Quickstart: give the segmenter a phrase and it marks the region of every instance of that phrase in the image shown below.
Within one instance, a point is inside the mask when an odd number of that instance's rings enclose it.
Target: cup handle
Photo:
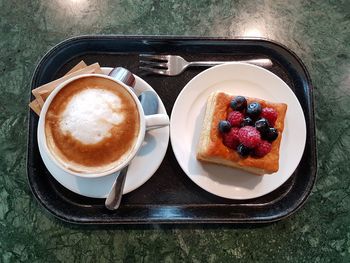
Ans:
[[[156,114],[152,115],[149,115],[145,116],[146,129],[147,131],[150,130],[156,129],[170,125],[169,124],[169,119],[168,115],[164,114]]]

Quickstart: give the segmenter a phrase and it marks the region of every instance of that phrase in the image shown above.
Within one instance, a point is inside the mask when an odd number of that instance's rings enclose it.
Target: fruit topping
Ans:
[[[254,118],[258,118],[261,113],[262,109],[261,105],[257,102],[252,102],[254,103],[250,103],[247,108],[247,112],[246,112],[249,117]]]
[[[236,96],[230,101],[230,106],[233,110],[228,113],[226,120],[221,120],[218,125],[218,128],[222,135],[222,140],[224,145],[231,149],[236,150],[241,157],[245,157],[249,155],[259,158],[263,157],[271,151],[272,147],[271,143],[278,137],[278,130],[273,127],[278,117],[277,111],[273,108],[269,107],[263,107],[257,102],[253,102],[248,105],[245,97],[241,96]]]
[[[278,132],[277,129],[273,128],[269,128],[268,132],[263,135],[263,139],[265,139],[270,142],[274,141],[278,136]]]
[[[254,121],[249,117],[245,117],[243,120],[243,122],[241,124],[242,128],[244,126],[254,126]]]
[[[242,113],[238,111],[233,111],[229,113],[227,119],[230,123],[233,126],[238,127],[240,126],[242,121],[243,121],[244,116],[243,113]]]
[[[256,147],[260,142],[261,141],[261,137],[260,132],[254,127],[250,126],[247,126],[240,128],[238,134],[239,140],[241,143],[247,147],[252,148]]]
[[[253,151],[253,155],[257,157],[262,157],[269,153],[271,151],[272,147],[271,143],[270,143],[266,141],[262,140]]]
[[[239,143],[238,132],[239,132],[239,128],[232,128],[228,133],[224,133],[223,136],[223,144],[228,147],[232,149],[236,149]]]
[[[226,133],[230,131],[231,127],[231,125],[229,121],[225,120],[221,120],[219,123],[219,131],[222,133]]]
[[[264,118],[262,118],[258,120],[255,123],[255,127],[262,135],[267,133],[268,132],[270,127],[269,126],[269,122]]]
[[[278,115],[276,110],[272,108],[268,107],[266,107],[262,109],[261,116],[262,117],[268,120],[268,121],[271,126],[275,126],[274,125],[277,119]]]
[[[245,109],[246,109],[247,105],[247,102],[245,97],[241,96],[237,96],[231,101],[230,106],[231,108],[236,111],[241,111]]]
[[[245,157],[249,155],[251,151],[251,149],[243,145],[244,144],[239,144],[237,148],[237,151],[240,156]]]

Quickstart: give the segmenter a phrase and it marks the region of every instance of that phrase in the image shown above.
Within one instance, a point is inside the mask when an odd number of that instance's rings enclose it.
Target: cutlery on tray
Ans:
[[[120,171],[105,201],[105,207],[110,210],[113,210],[118,209],[120,204],[123,193],[126,177],[128,169],[128,165],[127,165]],[[121,67],[115,67],[108,75],[113,77],[128,85],[133,88],[135,85],[136,80],[135,79],[134,75],[129,71]]]
[[[128,169],[128,165],[122,169],[116,179],[105,201],[105,205],[107,209],[111,210],[115,210],[119,208],[122,196]],[[150,115],[154,114],[158,112],[158,98],[156,94],[152,91],[143,91],[138,97],[143,109],[145,115]]]
[[[189,62],[180,56],[174,55],[159,55],[143,54],[139,54],[139,60],[140,64],[139,68],[148,72],[163,75],[170,76],[174,76],[178,75],[184,71],[187,67],[194,66],[203,66],[208,67],[222,64],[232,62],[239,62],[248,63],[267,68],[273,65],[271,60],[266,58],[258,59],[241,60],[231,61],[199,61]]]

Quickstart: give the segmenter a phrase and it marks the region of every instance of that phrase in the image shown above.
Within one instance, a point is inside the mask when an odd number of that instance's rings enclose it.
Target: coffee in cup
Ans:
[[[45,134],[47,147],[50,152],[59,162],[63,166],[70,171],[77,173],[103,173],[125,162],[134,151],[135,146],[137,143],[140,131],[140,113],[134,98],[127,89],[120,84],[110,79],[91,75],[84,77],[78,78],[65,85],[53,98],[47,109],[45,117]]]

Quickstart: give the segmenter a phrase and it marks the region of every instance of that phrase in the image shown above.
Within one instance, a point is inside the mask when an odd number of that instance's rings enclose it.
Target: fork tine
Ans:
[[[169,57],[169,55],[159,55],[143,54],[139,54],[139,58],[142,59],[151,60],[155,60],[168,61]]]
[[[163,68],[167,69],[168,68],[168,64],[166,63],[155,62],[155,61],[140,60],[139,63],[142,64],[143,64],[147,66],[151,66],[156,67]]]
[[[159,69],[155,68],[147,67],[140,66],[139,69],[147,71],[153,73],[164,75],[168,75],[168,70],[164,69]]]

